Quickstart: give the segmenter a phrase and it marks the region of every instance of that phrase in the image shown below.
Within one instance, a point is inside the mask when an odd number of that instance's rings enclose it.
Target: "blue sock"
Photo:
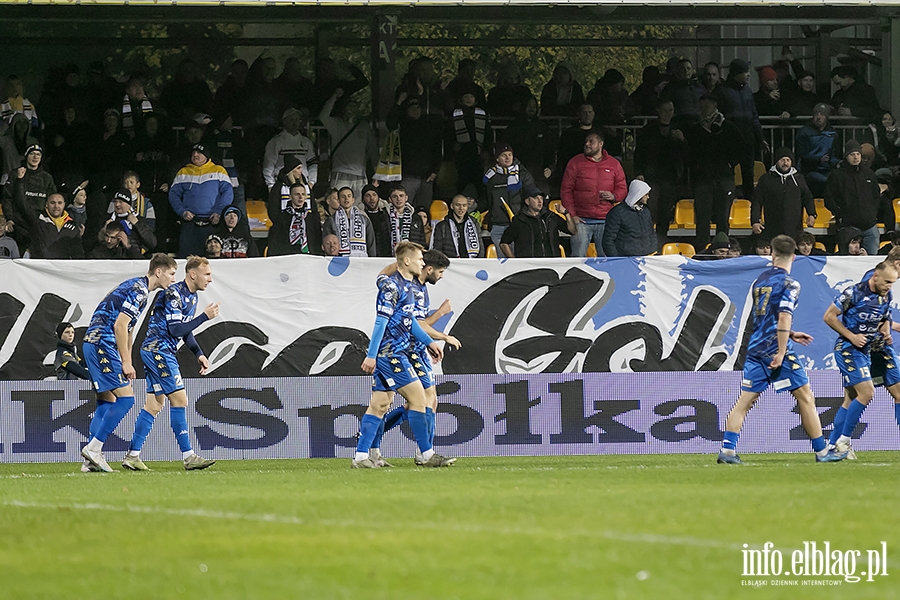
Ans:
[[[725,431],[724,434],[723,449],[736,450],[736,445],[739,438],[740,434],[735,432]]]
[[[366,453],[370,450],[374,439],[383,422],[383,418],[368,414],[364,414],[360,426],[360,435],[357,447],[357,452]]]
[[[145,409],[141,409],[136,421],[134,432],[129,449],[131,451],[140,452],[154,424],[155,417]]]
[[[900,403],[895,403],[895,419],[897,422],[899,426],[900,424]]]
[[[423,453],[432,449],[429,434],[427,419],[425,413],[411,410],[408,413],[409,423],[415,437],[419,450]]]
[[[113,403],[98,399],[96,408],[89,427],[89,439],[95,437],[106,414]]]
[[[381,442],[385,431],[385,420],[381,419],[380,423],[375,435],[371,444],[370,449],[380,449]]]
[[[408,420],[407,410],[403,405],[388,412],[384,418],[384,431],[388,431]]]
[[[428,427],[429,435],[429,441],[433,448],[434,445],[435,427],[435,414],[432,408],[428,407],[425,413]]]
[[[812,446],[814,452],[818,452],[825,449],[827,445],[825,441],[824,436],[820,436],[811,440]]]
[[[831,445],[835,444],[842,433],[847,414],[847,409],[841,406],[838,411],[834,419],[833,426],[833,430],[828,441]]]
[[[184,453],[192,450],[186,415],[186,408],[170,406],[170,423],[180,449]]]
[[[134,405],[136,399],[132,396],[126,397],[118,397],[116,401],[110,405],[104,417],[102,422],[99,426],[95,438],[102,443],[105,442],[108,437],[116,428]]]
[[[852,438],[852,433],[858,424],[863,412],[867,407],[856,399],[851,404],[847,411],[846,420],[844,424],[842,434]]]

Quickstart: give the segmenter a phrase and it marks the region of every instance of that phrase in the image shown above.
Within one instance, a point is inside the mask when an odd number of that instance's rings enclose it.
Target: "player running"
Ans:
[[[378,468],[368,455],[371,445],[383,423],[383,418],[393,399],[394,392],[398,391],[409,402],[408,416],[411,428],[423,457],[423,466],[432,467],[449,466],[448,459],[434,452],[431,444],[426,415],[427,397],[416,370],[410,362],[409,353],[412,335],[421,342],[435,360],[440,361],[443,355],[440,346],[424,332],[415,317],[415,301],[412,289],[412,278],[419,276],[424,268],[421,245],[403,240],[395,248],[397,271],[392,275],[379,275],[375,325],[368,352],[360,368],[367,374],[374,374],[372,399],[360,425],[360,435],[355,456],[350,463],[353,468]]]
[[[840,335],[835,343],[834,357],[841,372],[844,388],[844,402],[836,415],[830,441],[838,452],[847,452],[850,459],[857,458],[851,447],[851,435],[867,406],[874,396],[876,383],[885,386],[896,399],[900,380],[900,373],[897,368],[897,357],[892,347],[890,306],[892,301],[891,287],[898,277],[897,269],[890,263],[886,261],[877,265],[873,272],[866,274],[861,282],[846,289],[825,312],[824,321]],[[895,403],[895,412],[900,420],[900,411]]]
[[[727,417],[723,446],[718,455],[717,464],[744,464],[736,453],[736,446],[744,418],[757,401],[761,393],[772,385],[776,392],[790,391],[797,401],[802,424],[811,440],[817,462],[835,462],[844,459],[848,453],[828,449],[822,431],[821,423],[805,369],[794,354],[792,341],[806,346],[814,339],[806,333],[791,330],[793,313],[799,299],[800,285],[789,276],[795,255],[796,244],[790,236],[778,235],[771,241],[773,265],[757,278],[752,287],[754,315],[753,328],[748,346],[739,398]]]
[[[151,257],[148,275],[127,280],[108,293],[95,310],[84,338],[84,356],[97,397],[98,404],[90,425],[90,440],[80,453],[86,462],[82,470],[97,470],[105,472],[113,472],[102,453],[102,445],[135,403],[132,381],[136,376],[132,361],[132,330],[146,304],[149,291],[168,288],[174,280],[176,271],[176,262],[166,254],[156,253]]]
[[[167,397],[170,404],[170,423],[183,456],[185,470],[201,470],[213,465],[215,461],[201,458],[192,449],[186,417],[187,397],[176,354],[179,340],[183,339],[185,344],[198,359],[201,375],[206,374],[210,363],[191,332],[207,320],[218,316],[218,303],[209,304],[198,317],[194,317],[198,299],[197,292],[205,290],[212,281],[211,266],[205,257],[189,256],[185,266],[185,279],[168,287],[165,292],[157,295],[150,312],[147,333],[141,348],[141,357],[144,364],[147,383],[147,397],[143,408],[138,415],[131,444],[122,463],[123,468],[134,471],[150,471],[140,457],[140,452]]]
[[[445,300],[435,313],[429,314],[430,302],[426,284],[435,284],[441,280],[450,263],[448,257],[439,251],[432,249],[423,253],[425,267],[420,274],[411,281],[415,300],[415,316],[423,330],[433,339],[446,342],[458,350],[462,345],[457,338],[435,330],[433,326],[439,319],[451,312],[449,300]],[[435,418],[437,407],[436,386],[427,347],[417,340],[413,338],[409,359],[419,378],[427,396],[426,413],[430,442],[433,448],[435,432]],[[408,404],[404,404],[392,410],[386,414],[370,449],[370,458],[378,467],[388,467],[392,466],[383,459],[380,450],[381,439],[384,433],[408,420]],[[391,276],[398,270],[395,262],[381,271],[380,275]],[[417,447],[414,464],[421,465],[425,462]],[[457,458],[447,458],[447,465],[455,462]]]

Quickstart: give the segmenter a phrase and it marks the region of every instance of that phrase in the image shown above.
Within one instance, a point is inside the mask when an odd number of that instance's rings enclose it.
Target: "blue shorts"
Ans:
[[[129,380],[124,376],[122,362],[117,348],[102,342],[97,344],[85,342],[83,346],[84,359],[94,388],[97,393],[105,392],[129,386]]]
[[[152,352],[142,349],[140,353],[145,369],[145,374],[147,385],[147,392],[157,395],[162,394],[168,395],[176,391],[184,389],[183,379],[180,373],[180,367],[175,357],[167,353],[157,352]]]
[[[834,355],[837,365],[842,375],[843,387],[851,387],[866,381],[872,380],[871,368],[872,364],[870,353],[861,351],[854,347],[848,345],[845,349],[839,350],[835,350]]]
[[[746,357],[743,372],[741,391],[760,393],[764,391],[771,385],[776,392],[790,391],[800,388],[809,383],[808,377],[805,368],[797,359],[796,355],[788,352],[785,356],[781,366],[774,370],[769,367],[771,359],[752,356]]]
[[[875,386],[881,385],[887,388],[892,386],[900,382],[900,368],[898,368],[898,358],[894,349],[892,346],[886,346],[881,350],[871,352],[871,373],[873,382]]]
[[[428,389],[434,386],[435,382],[432,368],[430,358],[427,354],[427,350],[420,352],[413,350],[409,354],[409,359],[411,364],[416,371],[424,389]]]
[[[408,357],[404,354],[399,354],[388,357],[377,357],[373,380],[373,391],[394,391],[420,380],[416,370],[412,365]]]

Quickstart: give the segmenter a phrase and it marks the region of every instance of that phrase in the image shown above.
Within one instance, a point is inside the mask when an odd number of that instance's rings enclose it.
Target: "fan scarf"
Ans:
[[[308,243],[305,219],[307,211],[304,207],[297,209],[290,203],[284,210],[292,215],[289,231],[289,242],[292,246],[300,244],[301,252],[305,254],[309,254]]]
[[[485,174],[482,182],[486,184],[495,176],[500,175],[506,176],[507,180],[507,187],[510,193],[516,192],[522,188],[519,173],[519,165],[517,162],[506,168],[496,164],[489,169]]]
[[[390,217],[391,227],[391,244],[392,254],[394,249],[400,241],[408,240],[414,213],[414,209],[410,204],[405,204],[402,214],[398,214],[396,208],[392,205],[388,205],[388,212]]]
[[[340,256],[363,257],[368,257],[366,238],[365,216],[355,207],[351,207],[349,212],[341,208],[334,214],[335,226],[339,240],[339,252]]]
[[[122,109],[122,126],[124,130],[130,137],[134,137],[135,134],[131,103],[129,97],[126,95],[123,100]],[[153,108],[150,99],[146,97],[141,100],[141,111],[142,117],[153,112]]]
[[[463,241],[466,254],[470,258],[477,258],[479,253],[479,233],[475,223],[471,218],[466,217],[463,226]],[[458,225],[455,219],[451,217],[449,220],[452,238],[459,249],[459,240]]]
[[[461,109],[455,109],[453,113],[453,122],[456,135],[456,141],[461,144],[469,143],[472,141],[470,133],[466,125],[464,111]],[[484,137],[486,125],[486,114],[483,109],[475,107],[474,113],[475,142],[479,153],[482,151],[484,143]]]

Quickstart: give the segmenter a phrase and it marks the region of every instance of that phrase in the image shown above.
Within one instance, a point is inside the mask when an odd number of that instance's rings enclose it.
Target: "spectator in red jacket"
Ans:
[[[603,256],[602,241],[607,214],[615,202],[623,201],[627,194],[627,186],[624,172],[620,163],[603,149],[604,139],[602,132],[594,131],[585,136],[584,152],[571,159],[567,165],[561,184],[561,197],[563,205],[571,215],[578,231],[571,238],[572,256],[585,257],[589,243],[594,242],[598,256]]]

